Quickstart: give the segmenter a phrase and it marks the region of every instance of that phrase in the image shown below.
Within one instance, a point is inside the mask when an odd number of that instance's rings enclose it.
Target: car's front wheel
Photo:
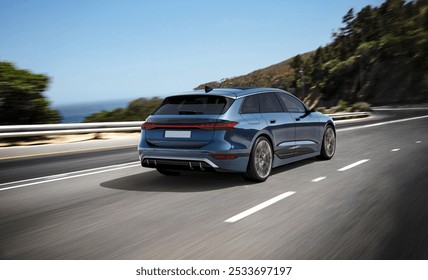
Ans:
[[[246,173],[243,174],[243,177],[248,180],[259,182],[263,182],[268,178],[270,174],[272,169],[273,157],[273,153],[271,145],[268,139],[262,136],[257,139],[254,144],[251,152],[247,169]]]
[[[323,140],[322,144],[321,151],[319,158],[326,160],[328,160],[332,158],[335,152],[336,148],[336,135],[332,126],[328,125],[324,131]]]

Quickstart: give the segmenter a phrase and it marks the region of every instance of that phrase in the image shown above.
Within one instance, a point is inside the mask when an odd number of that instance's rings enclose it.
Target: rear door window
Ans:
[[[256,93],[256,95],[253,95],[245,97],[244,101],[241,107],[240,113],[243,114],[248,114],[259,113],[260,111],[259,97]]]
[[[161,105],[152,115],[219,115],[225,113],[229,107],[230,107],[234,100],[223,96],[203,95],[184,95],[180,96],[174,96],[166,98]]]
[[[263,113],[270,113],[283,112],[283,109],[278,99],[275,95],[274,93],[264,93],[259,95],[260,103],[260,112]]]

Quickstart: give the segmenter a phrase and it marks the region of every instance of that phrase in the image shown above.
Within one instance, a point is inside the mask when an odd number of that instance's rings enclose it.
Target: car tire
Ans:
[[[319,157],[319,158],[323,160],[327,160],[331,159],[334,155],[336,148],[336,135],[334,130],[332,126],[328,124],[323,134],[323,138],[321,150]]]
[[[180,172],[178,171],[176,171],[164,169],[157,167],[156,166],[157,171],[162,174],[168,176],[176,176],[180,175]]]
[[[269,176],[271,172],[272,168],[273,160],[273,153],[271,145],[269,141],[266,137],[260,136],[255,142],[252,149],[250,156],[246,173],[243,174],[243,177],[248,180],[258,182],[262,182],[266,180]]]

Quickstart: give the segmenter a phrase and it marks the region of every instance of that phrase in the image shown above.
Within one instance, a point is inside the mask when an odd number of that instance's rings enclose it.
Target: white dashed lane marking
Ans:
[[[240,213],[224,221],[226,223],[233,223],[238,221],[261,210],[281,200],[294,194],[296,193],[292,191],[288,192],[284,193],[266,201],[243,212]]]
[[[364,163],[369,161],[369,159],[365,159],[358,161],[352,164],[346,166],[342,168],[338,169],[338,171],[345,171],[352,168]]]
[[[392,149],[391,152],[396,152],[400,150],[400,148],[394,148],[396,149]]]
[[[313,182],[318,182],[325,179],[327,177],[323,176],[325,177],[319,177],[312,180],[310,181]]]

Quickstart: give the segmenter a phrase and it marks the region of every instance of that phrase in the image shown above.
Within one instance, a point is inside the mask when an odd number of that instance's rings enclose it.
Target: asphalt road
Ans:
[[[0,156],[1,183],[0,188],[0,259],[428,259],[428,117],[417,118],[401,122],[384,122],[428,115],[428,110],[399,110],[377,111],[374,118],[349,124],[338,124],[338,145],[335,157],[329,161],[321,161],[314,158],[275,169],[271,177],[265,183],[251,184],[234,174],[188,173],[178,177],[168,177],[138,166],[136,146],[92,149],[78,152],[62,153],[47,151],[43,155],[27,157]]]

